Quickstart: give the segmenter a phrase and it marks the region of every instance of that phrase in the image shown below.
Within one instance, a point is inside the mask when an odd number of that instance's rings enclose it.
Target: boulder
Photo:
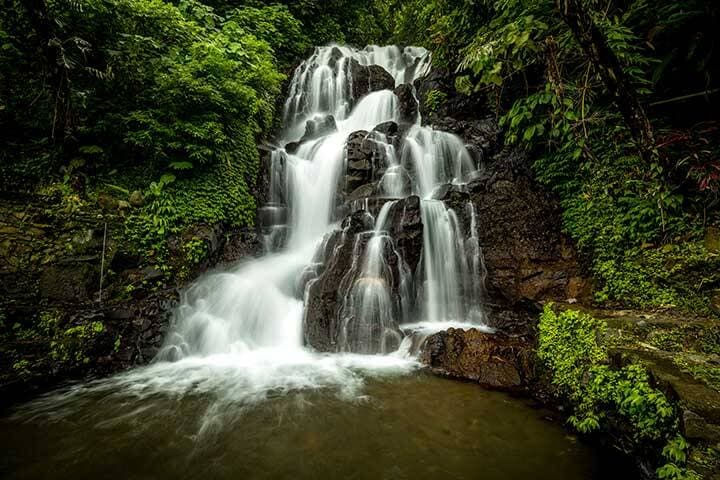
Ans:
[[[387,121],[376,126],[373,130],[377,135],[379,139],[384,141],[389,144],[394,146],[396,152],[400,152],[402,145],[402,140],[410,126],[409,124],[398,125],[395,121]]]
[[[476,329],[463,330],[453,328],[429,336],[421,348],[421,361],[437,374],[476,382],[487,388],[512,391],[525,389],[534,377],[533,352],[527,342],[501,334],[484,333]]]
[[[382,134],[387,137],[394,136],[398,134],[399,128],[397,123],[393,121],[388,121],[380,124],[376,126],[373,130]]]
[[[297,153],[301,143],[299,142],[289,142],[284,147],[286,152],[290,154],[293,154]]]
[[[349,63],[349,70],[352,77],[352,89],[351,94],[353,99],[358,100],[369,93],[387,89],[392,90],[395,86],[395,81],[391,74],[382,67],[378,65],[362,65],[353,59]]]

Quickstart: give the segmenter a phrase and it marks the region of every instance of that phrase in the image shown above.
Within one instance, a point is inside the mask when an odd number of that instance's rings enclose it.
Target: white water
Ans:
[[[460,138],[419,125],[412,126],[399,152],[379,134],[374,137],[385,152],[386,169],[378,190],[388,197],[401,198],[412,193],[420,195],[425,233],[421,272],[410,272],[397,252],[386,225],[392,202],[385,203],[376,220],[374,230],[358,235],[353,266],[360,272],[347,297],[340,300],[344,322],[337,354],[312,353],[303,346],[304,278],[317,269],[317,255],[326,234],[336,228],[337,188],[345,167],[344,148],[348,134],[358,130],[371,131],[378,124],[399,118],[397,97],[389,90],[374,92],[360,99],[351,99],[347,66],[351,58],[362,64],[379,64],[391,73],[397,83],[410,82],[429,70],[429,53],[419,48],[371,47],[361,50],[333,46],[320,48],[296,70],[284,111],[284,131],[280,146],[296,140],[304,133],[306,120],[333,114],[338,130],[302,144],[292,155],[279,147],[271,156],[269,204],[259,211],[273,227],[265,237],[267,254],[260,259],[237,266],[234,270],[204,276],[183,294],[181,305],[175,312],[174,325],[153,365],[75,390],[123,387],[141,397],[158,392],[181,395],[212,390],[230,402],[251,402],[263,399],[270,392],[334,386],[340,395],[358,395],[363,379],[357,372],[405,372],[418,366],[404,346],[403,333],[420,329],[423,334],[449,326],[482,326],[481,308],[479,294],[468,295],[469,290],[479,291],[481,256],[477,242],[477,222],[474,213],[470,238],[462,237],[455,214],[432,196],[439,186],[447,183],[462,184],[475,167]],[[401,260],[394,272],[385,261],[388,250]],[[400,298],[391,294],[389,284],[400,285]],[[415,321],[419,326],[400,326]],[[392,355],[357,355],[375,353]]]

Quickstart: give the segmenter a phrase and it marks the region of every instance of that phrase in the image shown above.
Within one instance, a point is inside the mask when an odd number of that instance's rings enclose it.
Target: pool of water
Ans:
[[[139,479],[417,479],[434,478],[471,479],[621,479],[609,458],[567,433],[561,426],[547,420],[547,412],[506,394],[486,391],[475,385],[434,377],[414,367],[361,369],[349,362],[339,366],[335,360],[317,368],[326,376],[309,383],[291,369],[283,371],[283,383],[270,383],[259,389],[247,379],[249,367],[240,375],[227,375],[209,385],[202,377],[217,378],[219,367],[197,366],[173,377],[157,366],[111,379],[61,390],[2,414],[0,421],[0,477],[9,479],[106,478]]]

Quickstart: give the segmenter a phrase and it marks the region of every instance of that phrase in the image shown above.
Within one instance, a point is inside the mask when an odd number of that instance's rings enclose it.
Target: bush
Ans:
[[[569,418],[569,424],[582,433],[588,433],[603,428],[611,417],[618,417],[631,426],[631,440],[637,450],[656,444],[658,449],[662,448],[661,456],[666,463],[658,468],[659,478],[693,478],[694,472],[685,470],[687,443],[678,432],[678,418],[674,407],[663,394],[652,386],[647,372],[641,365],[631,364],[618,369],[611,368],[607,363],[607,351],[602,342],[606,326],[589,315],[569,309],[556,314],[551,305],[546,305],[539,321],[538,357],[550,375],[558,397],[571,405],[572,413]]]

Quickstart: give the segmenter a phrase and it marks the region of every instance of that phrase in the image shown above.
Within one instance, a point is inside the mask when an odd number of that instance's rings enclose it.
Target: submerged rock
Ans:
[[[520,390],[526,387],[534,377],[533,352],[526,342],[501,334],[488,334],[475,329],[464,330],[452,328],[429,336],[421,348],[421,361],[430,367],[435,374],[473,381],[487,388],[503,390]]]

